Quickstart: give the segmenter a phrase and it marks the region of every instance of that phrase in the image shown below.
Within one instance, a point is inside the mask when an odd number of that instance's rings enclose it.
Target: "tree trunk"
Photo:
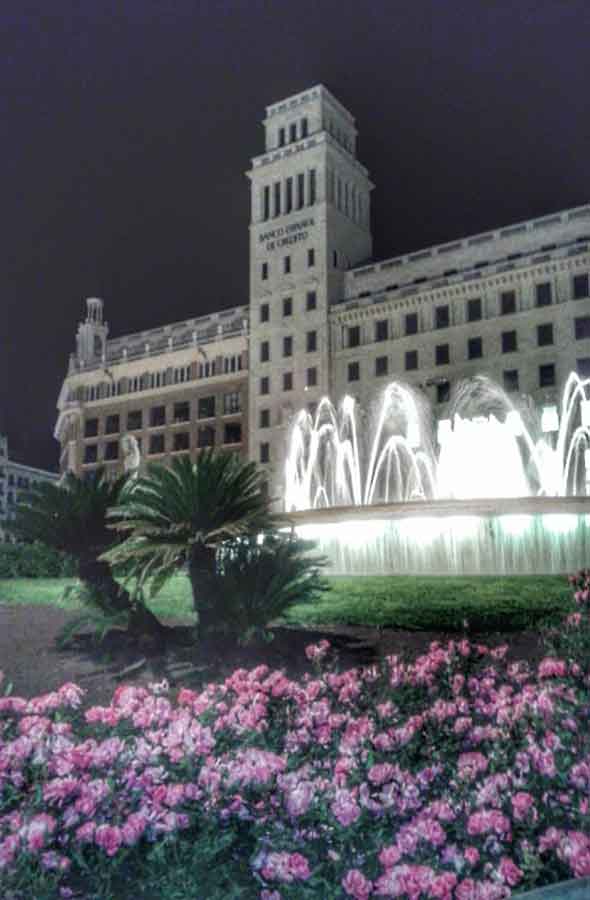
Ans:
[[[209,581],[215,573],[216,567],[216,549],[201,545],[194,547],[189,562],[189,577],[191,585],[194,608],[199,620],[198,624],[200,637],[206,634],[216,622],[216,615],[214,603],[211,598],[203,596],[202,584],[205,580]]]
[[[114,578],[109,564],[92,557],[79,558],[79,579],[88,586],[96,597],[96,601],[103,611],[107,613],[113,613],[124,612],[129,614],[128,625],[129,632],[163,636],[167,629],[143,603],[134,604],[129,594]]]

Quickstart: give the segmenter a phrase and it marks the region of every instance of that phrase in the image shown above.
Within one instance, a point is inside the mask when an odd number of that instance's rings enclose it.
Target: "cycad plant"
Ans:
[[[199,630],[202,635],[209,630],[216,619],[215,598],[208,596],[206,584],[216,572],[216,549],[226,541],[267,530],[271,523],[270,501],[265,492],[262,476],[255,463],[245,463],[233,454],[207,449],[200,454],[194,463],[188,457],[175,458],[169,468],[159,464],[150,466],[145,474],[124,489],[118,505],[110,511],[109,517],[115,529],[127,538],[103,556],[112,563],[132,566],[142,586],[149,579],[152,595],[157,592],[169,577],[181,568],[186,566],[191,584],[194,607],[199,617]]]
[[[99,557],[115,543],[117,538],[107,524],[107,510],[117,504],[126,480],[125,476],[110,482],[100,470],[82,480],[69,472],[60,483],[40,482],[29,493],[26,504],[19,505],[11,529],[18,538],[27,541],[39,541],[48,546],[72,556],[77,560],[79,577],[89,596],[105,615],[128,614],[129,627],[139,630],[161,631],[160,623],[147,608],[135,602],[114,578],[110,564]]]

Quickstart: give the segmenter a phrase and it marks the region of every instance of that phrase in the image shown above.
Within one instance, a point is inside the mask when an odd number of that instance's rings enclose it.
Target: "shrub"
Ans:
[[[31,543],[0,543],[0,578],[50,578],[73,577],[77,576],[77,565],[73,557],[55,550],[39,541]]]

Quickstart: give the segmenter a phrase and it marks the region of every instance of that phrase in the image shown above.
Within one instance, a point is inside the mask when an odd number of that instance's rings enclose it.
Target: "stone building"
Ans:
[[[0,434],[0,542],[13,540],[6,528],[6,525],[14,515],[17,504],[26,502],[27,495],[31,488],[42,481],[56,481],[60,478],[58,474],[19,463],[10,460],[8,453],[8,440],[6,436]]]
[[[251,193],[249,305],[110,341],[99,300],[88,301],[88,317],[79,327],[77,348],[60,396],[56,437],[61,441],[61,466],[81,473],[103,462],[114,470],[121,465],[119,441],[122,433],[136,434],[146,459],[169,459],[174,453],[195,453],[208,442],[240,452],[264,466],[274,495],[281,496],[285,451],[291,417],[303,407],[312,411],[326,393],[336,402],[349,392],[367,406],[391,378],[400,378],[422,389],[443,417],[453,382],[470,375],[486,373],[527,403],[552,404],[563,381],[572,369],[590,375],[590,204],[379,262],[373,262],[369,199],[374,185],[356,153],[357,134],[353,117],[326,88],[320,85],[267,107],[264,125],[264,152],[252,159],[248,175]]]

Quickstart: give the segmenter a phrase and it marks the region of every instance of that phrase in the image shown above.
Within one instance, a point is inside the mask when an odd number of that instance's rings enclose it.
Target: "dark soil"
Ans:
[[[171,623],[170,638],[164,643],[141,642],[121,630],[113,630],[99,642],[91,634],[83,635],[68,649],[57,649],[56,636],[75,615],[49,606],[0,605],[0,670],[5,674],[0,693],[11,683],[13,695],[29,697],[53,690],[69,680],[86,688],[88,704],[107,703],[116,687],[124,681],[144,683],[165,678],[174,686],[184,685],[194,687],[227,675],[239,667],[249,668],[264,663],[273,668],[284,668],[289,676],[299,676],[312,670],[305,656],[305,647],[324,638],[329,639],[338,652],[339,664],[344,668],[372,661],[383,655],[397,654],[409,660],[426,651],[431,641],[459,639],[462,635],[389,629],[323,626],[319,629],[273,628],[274,641],[241,648],[220,641],[213,645],[196,644],[191,629],[181,623]],[[535,664],[544,656],[538,632],[528,631],[468,636],[471,640],[494,646],[507,642],[509,648],[508,657],[511,661],[523,659]]]

